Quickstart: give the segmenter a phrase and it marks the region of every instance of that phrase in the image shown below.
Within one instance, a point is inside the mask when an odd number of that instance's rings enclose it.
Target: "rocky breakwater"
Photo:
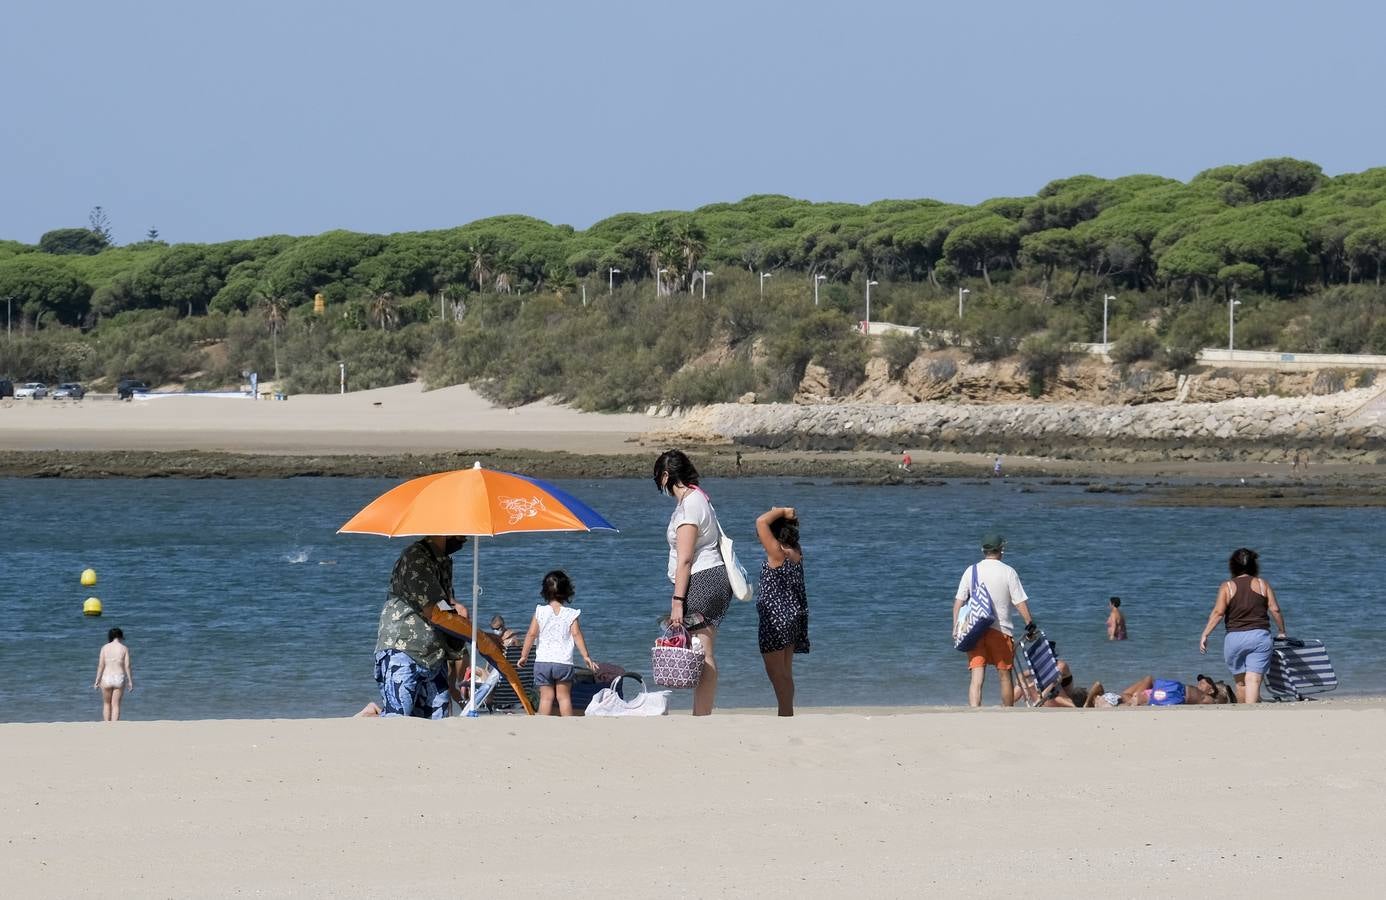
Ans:
[[[972,404],[933,402],[886,404],[854,402],[791,404],[718,404],[694,409],[657,438],[666,442],[728,443],[759,448],[895,451],[900,448],[1116,461],[1183,460],[1290,461],[1298,451],[1307,451],[1314,459],[1368,462],[1386,461],[1386,426],[1374,408],[1381,402],[1375,389],[1357,389],[1326,396],[1243,398],[1214,402],[1157,402],[1124,407],[1080,402]]]

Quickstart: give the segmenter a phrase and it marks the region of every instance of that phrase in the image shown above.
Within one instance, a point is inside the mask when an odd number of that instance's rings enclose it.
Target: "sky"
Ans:
[[[199,242],[344,229],[382,233],[451,227],[491,215],[520,213],[581,229],[619,212],[687,209],[764,192],[846,203],[922,196],[960,203],[1033,194],[1050,180],[1085,173],[1108,177],[1147,172],[1185,180],[1208,167],[1279,156],[1309,159],[1333,175],[1386,164],[1386,118],[1379,107],[1386,60],[1378,47],[1386,5],[1364,3],[1190,2],[925,2],[918,0],[743,2],[376,0],[42,2],[7,0],[0,24],[0,236],[33,244],[47,229],[85,225],[93,205],[107,210],[117,244],[141,240],[152,226],[168,242]]]

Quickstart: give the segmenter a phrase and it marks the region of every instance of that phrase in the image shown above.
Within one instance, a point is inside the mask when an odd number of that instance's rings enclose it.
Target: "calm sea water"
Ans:
[[[800,705],[964,704],[966,664],[948,642],[952,593],[983,532],[998,527],[1032,600],[1031,609],[1083,682],[1096,677],[1119,687],[1145,674],[1190,679],[1199,671],[1224,676],[1218,633],[1207,657],[1195,646],[1230,551],[1241,544],[1259,549],[1265,574],[1277,589],[1292,634],[1326,640],[1346,693],[1386,693],[1386,666],[1375,624],[1376,587],[1386,575],[1375,509],[1144,508],[1127,495],[1031,481],[955,482],[933,487],[863,487],[784,479],[746,479],[706,484],[749,569],[760,567],[752,520],[768,505],[793,505],[801,511],[810,600],[812,654],[795,658]],[[127,719],[348,716],[376,695],[370,664],[377,618],[390,569],[404,541],[335,533],[336,527],[394,482],[332,479],[249,481],[0,480],[5,536],[0,548],[0,721],[99,720],[99,695],[90,687],[107,627],[122,626],[133,656],[137,690],[127,699]],[[482,540],[482,620],[499,611],[517,629],[527,626],[543,572],[561,566],[576,580],[583,627],[595,657],[647,673],[656,617],[667,609],[665,525],[671,506],[646,480],[580,480],[560,483],[616,523],[621,534],[518,535]],[[722,706],[773,706],[757,647],[754,605],[735,603],[719,642]],[[1122,595],[1132,640],[1105,641],[1106,597]],[[470,595],[470,547],[457,557],[457,593]],[[102,598],[105,616],[86,619],[81,603],[89,594]],[[99,572],[95,589],[81,588],[78,575],[87,566]],[[688,692],[675,693],[675,708],[688,707]]]

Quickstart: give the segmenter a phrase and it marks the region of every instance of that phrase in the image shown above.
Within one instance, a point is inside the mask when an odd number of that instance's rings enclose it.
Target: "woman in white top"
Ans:
[[[688,457],[680,450],[669,450],[660,455],[654,466],[653,477],[658,489],[674,497],[677,502],[666,531],[669,550],[667,575],[673,584],[670,614],[671,625],[684,624],[686,618],[702,617],[690,630],[696,630],[706,659],[702,676],[694,691],[693,715],[709,715],[714,708],[718,677],[714,651],[718,629],[730,605],[732,591],[720,550],[720,532],[715,511],[706,494],[698,485],[698,473]]]
[[[561,569],[547,573],[543,580],[540,592],[546,603],[537,606],[524,642],[517,667],[524,667],[537,640],[534,670],[535,682],[539,692],[538,715],[551,716],[556,696],[560,716],[572,716],[571,690],[573,679],[573,655],[575,644],[589,668],[595,669],[578,622],[581,611],[567,605],[574,593],[571,579]]]

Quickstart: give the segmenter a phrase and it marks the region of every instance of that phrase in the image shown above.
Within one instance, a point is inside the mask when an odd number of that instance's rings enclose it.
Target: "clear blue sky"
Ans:
[[[1083,172],[1112,177],[1144,171],[1184,179],[1209,166],[1284,155],[1314,160],[1331,175],[1386,164],[1386,118],[1380,111],[1386,7],[1369,3],[1279,4],[1260,2],[840,2],[520,2],[297,0],[67,2],[9,1],[0,20],[0,237],[33,242],[49,228],[85,224],[90,206],[106,207],[118,242],[138,241],[151,224],[169,241],[212,241],[274,233],[309,234],[335,228],[380,232],[447,227],[495,214],[522,213],[581,228],[616,212],[694,208],[759,192],[855,202],[910,196],[972,203],[988,197],[1032,194],[1049,180]]]

